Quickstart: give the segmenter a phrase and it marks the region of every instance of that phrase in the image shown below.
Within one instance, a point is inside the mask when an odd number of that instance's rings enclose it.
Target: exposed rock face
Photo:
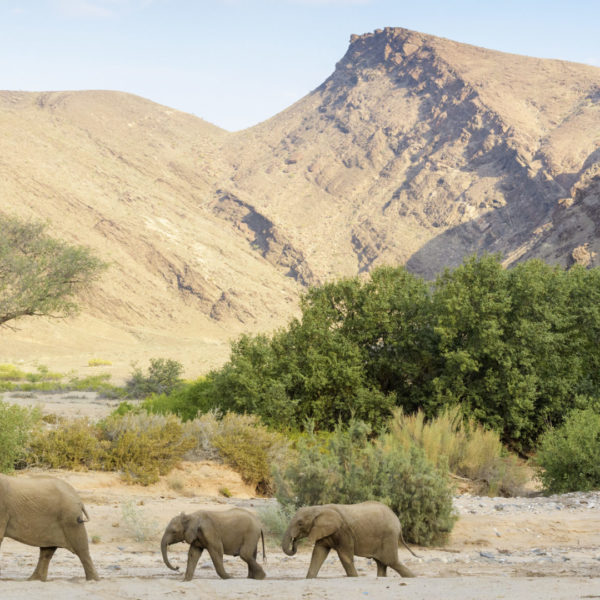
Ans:
[[[70,241],[90,245],[114,265],[86,301],[83,317],[94,321],[85,331],[109,330],[126,344],[155,336],[205,340],[211,347],[209,364],[224,359],[227,340],[241,331],[267,329],[281,323],[293,313],[300,288],[331,278],[368,271],[377,265],[405,263],[412,270],[429,278],[473,252],[503,252],[507,264],[535,256],[564,265],[596,265],[600,241],[600,68],[504,54],[398,28],[389,28],[351,38],[350,47],[330,77],[309,95],[266,122],[239,133],[228,133],[198,119],[126,94],[112,92],[0,93],[0,210],[50,221],[53,233]],[[69,324],[47,325],[48,336],[67,328]],[[27,335],[16,333],[11,339],[16,343]]]

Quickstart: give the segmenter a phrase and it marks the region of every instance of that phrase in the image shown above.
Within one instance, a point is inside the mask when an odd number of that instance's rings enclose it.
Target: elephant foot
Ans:
[[[257,580],[263,580],[266,578],[266,574],[264,571],[261,571],[254,573],[248,577]]]
[[[89,581],[99,581],[101,578],[96,574],[92,574],[94,575],[86,575],[86,580]]]
[[[28,579],[28,581],[40,581],[44,582],[47,580],[46,577],[43,577],[38,574],[34,573]]]

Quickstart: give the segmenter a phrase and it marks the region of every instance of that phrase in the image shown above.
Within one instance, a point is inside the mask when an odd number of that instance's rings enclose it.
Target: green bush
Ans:
[[[12,471],[20,460],[24,459],[26,452],[26,444],[32,429],[36,423],[40,420],[41,416],[38,409],[23,408],[0,401],[0,472],[5,473]]]
[[[52,468],[59,468],[75,470],[90,469],[101,469],[106,459],[106,450],[100,440],[100,433],[96,425],[91,423],[86,419],[79,419],[68,421],[63,419],[58,421],[52,429],[39,429],[32,435],[29,445],[29,451],[27,460],[29,464],[46,466]]]
[[[101,424],[103,438],[109,442],[105,466],[109,470],[121,471],[125,480],[131,482],[136,482],[146,485],[157,482],[160,475],[167,474],[195,444],[190,437],[185,435],[181,421],[173,415],[166,416],[152,415],[143,412],[138,414],[128,413],[122,416],[111,416]]]
[[[170,394],[181,382],[180,376],[183,370],[182,364],[172,359],[156,358],[150,359],[150,365],[146,375],[139,367],[135,367],[130,379],[126,381],[126,390],[129,397],[138,398],[144,398],[152,394]]]
[[[549,493],[562,493],[574,491],[586,491],[600,488],[600,414],[590,409],[572,411],[562,426],[548,431],[541,437],[537,458],[537,462],[540,468],[539,475],[543,484],[545,491]]]
[[[407,450],[390,436],[384,436],[369,442],[370,427],[364,423],[354,420],[346,427],[339,425],[332,434],[316,435],[312,431],[298,439],[295,453],[281,466],[275,466],[276,496],[284,507],[332,503],[354,503],[369,500],[378,500],[388,505],[400,517],[407,540],[424,545],[443,542],[449,534],[456,518],[452,508],[452,491],[447,474],[442,468],[437,468],[427,460],[422,450],[414,445]]]

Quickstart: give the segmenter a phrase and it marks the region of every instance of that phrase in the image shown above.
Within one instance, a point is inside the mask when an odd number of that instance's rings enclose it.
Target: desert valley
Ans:
[[[366,276],[379,265],[401,265],[429,281],[472,254],[499,253],[506,268],[535,257],[564,268],[600,266],[600,67],[503,53],[400,28],[387,28],[351,37],[348,50],[322,84],[286,110],[249,129],[231,133],[196,117],[121,91],[0,92],[0,213],[46,223],[52,237],[89,247],[110,266],[80,300],[81,312],[71,319],[24,318],[0,330],[0,362],[29,372],[41,367],[84,376],[106,371],[121,386],[134,366],[160,356],[182,363],[185,378],[194,379],[226,363],[232,341],[244,333],[274,332],[299,314],[299,299],[311,287],[347,276]],[[24,581],[36,564],[38,550],[5,538],[0,555],[0,595],[6,599],[45,598],[269,598],[488,598],[541,599],[600,598],[600,491],[541,496],[539,481],[532,478],[524,496],[516,498],[484,497],[460,481],[452,500],[459,519],[446,546],[414,548],[421,558],[399,553],[418,578],[377,578],[371,559],[357,559],[359,580],[347,578],[333,553],[317,580],[304,580],[311,554],[307,543],[294,558],[285,556],[274,539],[267,541],[266,581],[245,580],[245,565],[236,557],[225,560],[235,579],[219,581],[206,555],[191,583],[164,567],[158,545],[165,523],[180,511],[241,506],[258,513],[276,500],[262,497],[225,464],[203,460],[186,462],[151,486],[125,485],[114,472],[51,471],[77,488],[92,518],[86,527],[101,581],[85,582],[79,559],[60,549],[51,563],[48,583]],[[100,420],[119,404],[94,394],[6,394],[0,398],[20,406],[38,406],[44,414]],[[171,552],[176,564],[184,565],[187,549],[181,544]]]

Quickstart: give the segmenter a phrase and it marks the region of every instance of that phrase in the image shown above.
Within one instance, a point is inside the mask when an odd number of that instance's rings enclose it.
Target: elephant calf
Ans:
[[[398,542],[402,541],[412,554],[402,537],[399,519],[390,508],[380,502],[364,502],[352,505],[333,504],[304,507],[299,509],[291,520],[282,540],[282,549],[289,556],[296,554],[298,540],[306,536],[314,546],[307,578],[316,577],[331,548],[335,549],[348,576],[358,576],[353,559],[355,555],[374,559],[377,565],[377,576],[386,576],[388,565],[404,577],[414,577],[413,573],[398,560]]]
[[[267,576],[256,560],[258,541],[262,537],[263,561],[265,557],[264,537],[261,524],[257,517],[248,511],[240,508],[233,508],[228,510],[218,511],[201,510],[187,515],[183,513],[173,518],[166,527],[161,543],[162,556],[167,567],[173,570],[178,570],[168,560],[167,549],[169,545],[184,541],[190,544],[184,582],[192,579],[198,561],[204,549],[208,550],[217,574],[224,579],[231,577],[223,567],[223,554],[238,556],[248,564],[248,578],[263,579]]]
[[[29,579],[46,581],[49,563],[57,547],[65,548],[78,556],[84,568],[86,579],[91,580],[99,579],[89,552],[87,533],[84,524],[88,517],[82,502],[72,486],[61,480],[46,476],[28,477],[11,477],[0,474],[0,543],[5,536],[28,545],[40,547],[40,554],[37,566]]]

